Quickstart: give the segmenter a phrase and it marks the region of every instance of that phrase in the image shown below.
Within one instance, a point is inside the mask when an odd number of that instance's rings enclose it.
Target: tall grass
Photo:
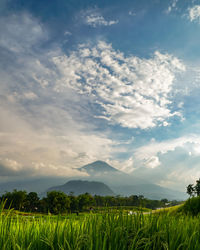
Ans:
[[[180,216],[174,216],[167,214],[136,214],[130,215],[122,213],[118,214],[109,214],[84,216],[79,218],[79,216],[72,215],[65,219],[59,216],[55,217],[47,216],[35,218],[22,216],[11,216],[10,213],[5,214],[1,213],[0,218],[0,249],[10,250],[11,249],[17,250],[22,249],[58,249],[62,250],[66,249],[75,250],[81,249],[88,250],[100,250],[151,249],[159,250],[166,249],[192,249],[200,249],[200,217]]]

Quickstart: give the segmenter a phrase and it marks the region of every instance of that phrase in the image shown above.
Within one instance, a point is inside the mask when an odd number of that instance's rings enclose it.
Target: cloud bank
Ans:
[[[196,135],[187,135],[189,136],[184,136],[174,139],[167,140],[162,142],[153,141],[144,146],[137,148],[134,154],[134,157],[137,168],[133,171],[134,175],[146,178],[148,177],[158,184],[169,187],[178,189],[182,188],[182,191],[190,182],[194,182],[199,178],[200,174],[199,166],[200,156],[200,137]]]

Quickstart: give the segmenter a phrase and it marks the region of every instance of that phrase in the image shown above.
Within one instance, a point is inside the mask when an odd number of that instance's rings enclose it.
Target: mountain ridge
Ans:
[[[115,194],[107,185],[102,182],[93,181],[79,180],[71,180],[62,185],[52,187],[47,190],[47,192],[49,191],[58,190],[68,194],[71,192],[72,192],[76,195],[82,194],[85,193],[89,193],[92,195],[98,195],[105,196],[109,195],[114,196]]]

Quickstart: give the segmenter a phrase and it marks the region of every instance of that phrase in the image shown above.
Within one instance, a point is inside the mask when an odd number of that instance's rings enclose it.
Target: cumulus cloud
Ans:
[[[191,8],[189,8],[189,18],[191,22],[196,21],[200,21],[200,5],[196,5]]]
[[[75,168],[70,168],[65,165],[59,165],[57,162],[55,165],[51,163],[37,162],[29,162],[28,165],[24,165],[22,160],[21,163],[20,163],[12,159],[4,158],[5,159],[0,159],[0,177],[20,177],[18,176],[25,177],[23,176],[32,177],[36,177],[40,176],[49,177],[47,176],[61,177],[65,176],[67,177],[80,176],[78,177],[84,176],[88,176],[88,174],[79,170]]]
[[[152,141],[152,142],[147,145],[141,147],[137,149],[135,153],[135,157],[140,160],[147,160],[154,156],[155,156],[159,153],[161,154],[165,154],[170,151],[174,151],[175,149],[179,147],[183,147],[187,148],[189,146],[187,145],[192,145],[193,150],[191,151],[194,153],[198,151],[197,149],[194,149],[198,146],[200,146],[200,139],[199,137],[194,135],[189,135],[191,136],[185,136],[178,138],[161,142]],[[200,149],[199,152],[200,154]]]
[[[26,175],[33,176],[82,176],[83,174],[75,168],[101,158],[105,160],[110,156],[113,143],[112,140],[108,139],[103,135],[97,133],[95,134],[91,132],[83,131],[77,125],[75,121],[65,120],[60,119],[61,122],[67,122],[68,128],[64,129],[64,123],[61,130],[56,124],[56,119],[55,118],[54,129],[50,122],[47,127],[39,117],[40,126],[32,120],[33,125],[26,121],[29,118],[19,112],[18,114],[10,112],[7,108],[0,112],[3,122],[1,122],[0,145],[1,152],[0,153],[0,176],[22,176]],[[55,112],[62,113],[57,108]]]
[[[136,163],[135,166],[134,175],[145,178],[149,178],[156,183],[160,185],[177,189],[184,188],[190,183],[194,182],[195,180],[199,178],[200,173],[199,169],[200,153],[200,137],[196,135],[190,135],[174,139],[168,140],[161,142],[152,141],[152,142],[148,144],[137,149],[134,154],[134,158]]]
[[[84,125],[77,122],[65,111],[57,107],[52,107],[50,104],[42,106],[38,112],[37,100],[32,105],[28,104],[29,108],[34,109],[30,112],[24,109],[22,113],[18,107],[14,109],[8,105],[4,106],[0,110],[2,121],[0,125],[0,161],[2,167],[0,170],[0,176],[5,175],[7,168],[9,176],[23,175],[36,176],[81,176],[84,174],[75,169],[89,162],[95,161],[99,158],[106,160],[112,155],[112,147],[115,143],[104,135],[96,132],[88,131],[89,126],[85,127]],[[33,114],[33,117],[29,117]]]
[[[22,171],[22,167],[20,163],[19,163],[15,160],[7,158],[1,159],[0,157],[0,176],[13,176],[13,175],[15,176],[20,175]]]
[[[81,94],[87,95],[102,108],[102,112],[97,117],[105,119],[115,124],[116,123],[124,127],[146,129],[161,125],[166,126],[167,120],[176,115],[181,116],[180,112],[172,112],[170,109],[171,101],[169,97],[172,90],[174,80],[177,73],[185,70],[185,66],[174,56],[167,54],[162,54],[156,51],[152,58],[148,59],[136,57],[135,55],[126,56],[122,53],[114,50],[110,44],[100,41],[96,46],[84,45],[80,45],[79,49],[70,53],[70,55],[64,55],[56,57],[52,59],[60,73],[60,78],[56,83],[55,90],[62,92],[65,88],[70,86]]]

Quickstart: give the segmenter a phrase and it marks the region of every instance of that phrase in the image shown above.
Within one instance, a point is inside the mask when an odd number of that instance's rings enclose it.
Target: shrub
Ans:
[[[198,215],[200,212],[200,196],[196,196],[198,197],[193,197],[188,199],[185,203],[182,208],[184,213],[190,214],[194,216]]]

